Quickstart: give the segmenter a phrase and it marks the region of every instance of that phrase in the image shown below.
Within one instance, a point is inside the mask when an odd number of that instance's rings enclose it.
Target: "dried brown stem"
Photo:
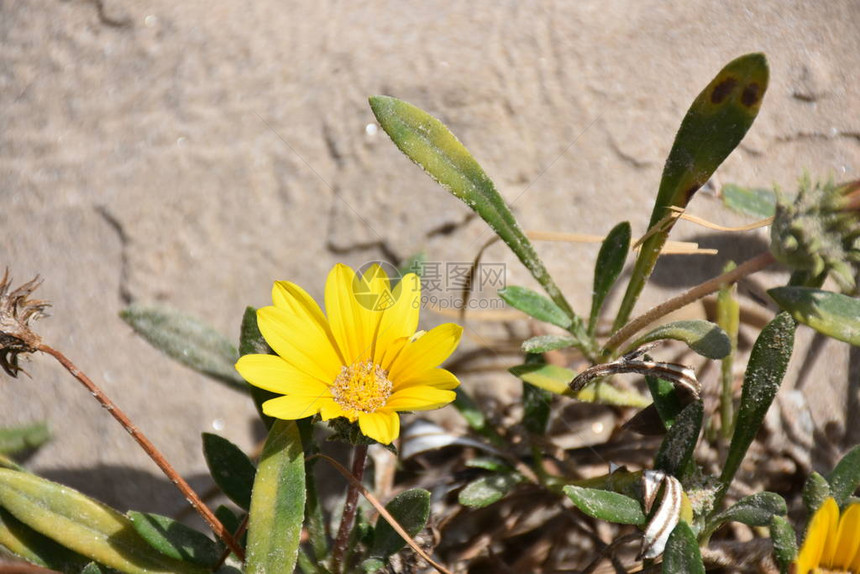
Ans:
[[[746,276],[761,270],[773,264],[775,259],[769,250],[741,264],[741,265],[734,269],[696,286],[678,296],[664,302],[629,322],[615,333],[605,344],[602,353],[604,357],[609,356],[616,351],[619,346],[642,329],[665,315],[719,290],[721,286],[733,283]]]
[[[185,497],[212,530],[240,560],[244,560],[244,553],[231,534],[190,486],[176,471],[148,438],[137,428],[123,411],[83,372],[79,369],[61,352],[45,344],[40,344],[36,349],[52,356],[75,378],[86,387],[101,405],[119,422]]]

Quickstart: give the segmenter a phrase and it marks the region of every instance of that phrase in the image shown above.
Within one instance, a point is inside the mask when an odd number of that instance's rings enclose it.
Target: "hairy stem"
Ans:
[[[244,561],[244,553],[231,534],[190,486],[176,471],[154,445],[127,416],[86,374],[79,369],[61,352],[45,344],[40,344],[37,349],[53,357],[75,378],[86,387],[96,399],[124,428],[158,466],[183,495],[213,531],[237,557]]]
[[[660,318],[693,302],[717,291],[723,285],[734,283],[744,277],[761,270],[773,264],[775,259],[769,250],[741,264],[735,269],[720,275],[696,286],[678,296],[663,302],[642,315],[632,320],[616,332],[606,343],[601,354],[605,357],[613,354],[618,348],[623,343],[642,329]]]

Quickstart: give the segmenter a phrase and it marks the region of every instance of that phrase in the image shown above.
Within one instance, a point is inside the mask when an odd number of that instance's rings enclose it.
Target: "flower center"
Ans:
[[[344,366],[336,378],[331,388],[334,400],[342,407],[347,410],[356,410],[368,413],[374,412],[385,405],[392,392],[392,383],[388,380],[386,371],[371,360],[355,363],[348,367]]]

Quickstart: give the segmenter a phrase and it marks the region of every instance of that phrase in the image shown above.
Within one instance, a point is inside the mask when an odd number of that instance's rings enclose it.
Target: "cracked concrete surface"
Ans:
[[[527,229],[605,234],[621,218],[643,233],[665,158],[687,106],[724,63],[747,51],[766,52],[772,79],[759,118],[741,146],[717,172],[718,181],[791,189],[804,168],[817,177],[860,178],[860,36],[860,5],[854,0],[814,4],[769,2],[738,7],[731,3],[615,0],[523,3],[257,2],[225,5],[203,2],[38,0],[0,3],[0,260],[20,282],[39,272],[45,279],[40,295],[53,301],[52,317],[37,324],[41,333],[95,378],[184,473],[205,484],[199,433],[223,426],[221,433],[248,449],[255,439],[254,409],[242,396],[164,359],[121,323],[116,313],[129,302],[161,302],[194,314],[234,337],[245,305],[266,305],[273,279],[291,279],[320,297],[326,271],[338,260],[357,266],[370,259],[403,259],[424,248],[432,261],[469,261],[490,236],[485,226],[400,154],[374,123],[365,98],[382,92],[411,101],[444,120],[482,163]],[[29,460],[33,468],[117,505],[171,513],[183,504],[131,441],[82,389],[43,356],[25,365],[31,378],[1,379],[0,425],[49,420],[57,438]],[[828,364],[804,386],[818,424],[844,426],[848,355],[843,346],[827,344]],[[541,243],[537,248],[577,309],[588,309],[596,245]],[[680,289],[698,269],[720,269],[723,255],[704,261],[668,259],[640,308]],[[691,212],[724,223],[743,223],[703,194],[691,204]],[[508,262],[508,284],[531,284],[526,272],[498,245],[484,259]],[[701,236],[702,231],[682,223],[677,238]],[[486,336],[477,325],[471,345]]]

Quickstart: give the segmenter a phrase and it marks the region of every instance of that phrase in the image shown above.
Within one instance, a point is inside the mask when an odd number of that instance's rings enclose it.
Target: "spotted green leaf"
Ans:
[[[414,537],[423,530],[429,517],[430,511],[430,491],[418,488],[414,488],[403,492],[392,499],[385,507],[410,536]],[[406,542],[391,526],[387,521],[380,517],[373,535],[373,544],[369,556],[385,561],[404,546]]]
[[[727,64],[695,99],[683,120],[665,164],[659,189],[649,224],[649,230],[665,221],[642,245],[613,328],[618,329],[626,323],[668,237],[674,221],[665,219],[672,207],[685,208],[695,192],[706,183],[717,168],[740,142],[756,118],[768,85],[769,72],[765,55],[758,53],[752,53],[740,57]]]
[[[806,287],[796,287],[792,286],[772,289],[767,292],[782,308],[790,313],[798,321],[807,325],[823,334],[860,347],[860,300],[842,294]]]
[[[676,574],[680,573],[691,574],[706,574],[700,550],[695,535],[689,525],[681,520],[677,525],[668,539],[663,555],[662,572],[666,574]]]
[[[566,329],[571,326],[571,318],[551,300],[525,287],[510,286],[499,290],[498,295],[510,306],[525,313],[534,318],[557,326]]]
[[[542,335],[527,339],[522,343],[521,348],[525,353],[529,353],[538,354],[570,347],[576,345],[577,341],[574,337],[559,335]]]
[[[217,435],[209,433],[202,433],[204,456],[213,479],[225,495],[241,508],[246,510],[250,509],[251,496],[256,470],[253,464],[245,453],[230,441]]]
[[[770,525],[770,533],[774,548],[774,555],[779,565],[781,574],[788,574],[791,563],[795,560],[797,554],[797,548],[796,533],[793,526],[785,517],[776,515],[772,517]]]
[[[638,501],[625,495],[610,491],[590,488],[585,488],[573,485],[568,485],[563,488],[564,492],[577,508],[589,516],[614,523],[641,525],[645,524],[646,517]]]
[[[458,498],[459,503],[465,506],[475,508],[481,508],[494,503],[501,499],[512,490],[518,484],[524,480],[522,476],[517,473],[501,473],[499,474],[493,474],[482,477],[470,483],[459,493]]]
[[[272,426],[263,449],[254,484],[249,515],[246,570],[250,574],[292,574],[296,564],[305,507],[305,466],[301,438],[295,421],[277,420]]]
[[[0,505],[16,518],[34,530],[87,558],[129,574],[205,574],[207,569],[168,557],[153,549],[135,530],[130,520],[120,513],[66,486],[49,481],[31,474],[0,468]]]
[[[670,475],[683,478],[684,472],[691,459],[694,450],[701,430],[703,415],[703,405],[701,401],[695,401],[686,406],[676,417],[674,423],[668,431],[656,455],[654,465],[655,469],[663,471]]]
[[[743,498],[729,508],[714,515],[709,521],[706,530],[708,535],[727,522],[734,521],[751,526],[769,526],[774,516],[785,516],[787,512],[787,506],[783,496],[770,492],[760,492]]]
[[[776,208],[776,197],[774,191],[769,189],[751,188],[746,188],[731,184],[727,184],[722,187],[720,195],[725,206],[737,212],[755,217],[761,219],[768,218],[774,216]]]
[[[832,494],[838,504],[844,505],[847,501],[854,493],[860,485],[860,444],[852,448],[849,452],[845,454],[830,474],[828,480]]]

